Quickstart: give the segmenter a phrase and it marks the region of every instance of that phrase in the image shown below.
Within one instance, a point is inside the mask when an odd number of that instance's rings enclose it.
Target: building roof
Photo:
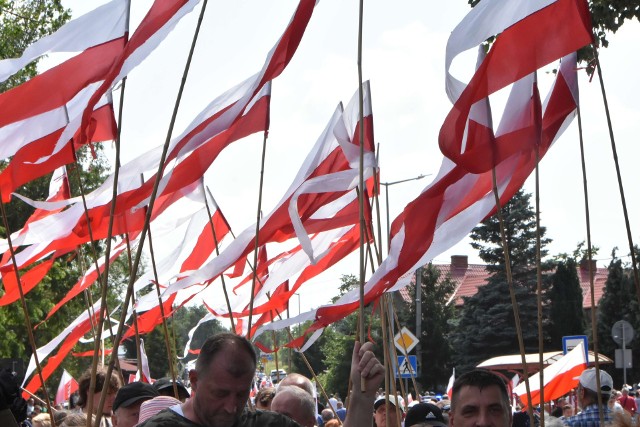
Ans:
[[[456,285],[455,293],[450,297],[449,302],[454,302],[456,306],[463,306],[463,301],[462,297],[470,297],[476,294],[478,288],[486,283],[491,274],[486,268],[485,264],[469,264],[467,256],[455,255],[451,257],[451,264],[434,264],[441,274],[440,278],[450,277]],[[591,308],[590,286],[588,262],[584,261],[580,263],[578,270],[578,276],[583,295],[583,306],[586,310]],[[597,306],[603,294],[608,272],[607,268],[597,268],[596,261],[592,261],[594,276],[594,294],[596,305]],[[408,288],[402,288],[400,293],[404,301],[409,302],[413,301],[414,296],[409,294]]]

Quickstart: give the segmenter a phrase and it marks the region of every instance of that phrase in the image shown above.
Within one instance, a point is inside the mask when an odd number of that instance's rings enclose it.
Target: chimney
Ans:
[[[586,257],[580,261],[580,270],[587,272],[589,271],[589,261]],[[591,269],[593,273],[595,273],[597,269],[597,261],[592,259],[591,262]]]
[[[464,255],[452,255],[451,258],[451,267],[454,268],[463,269],[467,269],[468,267],[468,256]]]

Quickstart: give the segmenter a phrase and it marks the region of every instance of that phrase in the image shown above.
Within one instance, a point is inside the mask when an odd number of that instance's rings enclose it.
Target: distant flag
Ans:
[[[517,404],[517,398],[513,391],[517,386],[520,380],[520,376],[516,373],[512,379],[511,378],[510,384],[509,391],[512,396],[513,400],[512,405],[513,408],[516,408]]]
[[[557,361],[544,369],[544,391],[545,401],[554,400],[566,394],[578,385],[578,377],[586,367],[584,343],[581,343]],[[531,404],[536,405],[540,403],[540,373],[537,373],[529,378],[529,383],[531,394]],[[513,390],[514,394],[518,395],[525,406],[529,404],[525,386],[525,383],[521,383]]]
[[[64,402],[69,401],[71,394],[78,390],[79,386],[76,380],[64,369],[63,372],[56,395],[55,402],[56,405],[60,405]]]
[[[455,379],[455,368],[453,368],[453,371],[448,383],[446,391],[447,396],[448,394],[449,400],[451,400],[452,396],[452,392],[453,386]]]
[[[145,349],[144,345],[144,341],[140,338],[140,351],[141,365],[138,370],[141,372],[141,376],[140,380],[146,383],[151,384],[151,378],[148,360]]]

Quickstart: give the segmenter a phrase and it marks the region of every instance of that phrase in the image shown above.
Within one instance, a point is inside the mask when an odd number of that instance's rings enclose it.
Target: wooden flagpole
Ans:
[[[525,355],[525,351],[521,325],[520,321],[519,312],[513,281],[513,277],[510,262],[509,248],[505,233],[504,220],[502,214],[502,208],[497,185],[496,170],[493,166],[492,173],[493,192],[496,206],[496,212],[499,222],[501,240],[505,261],[505,271],[514,315],[514,319],[523,369],[525,385],[528,401],[531,401],[531,394],[528,375],[528,369]],[[530,404],[528,408],[529,417],[531,425],[534,425],[533,410]]]
[[[219,256],[219,243],[213,222],[212,217],[211,211],[208,203],[206,191],[203,195],[206,208],[208,216],[208,220],[211,230],[214,241],[215,246],[216,256]],[[235,325],[232,310],[224,276],[222,273],[220,276],[226,303],[229,314],[231,326],[231,330],[235,332]],[[230,231],[232,230],[228,227]]]
[[[12,262],[18,289],[20,294],[20,298],[22,309],[25,319],[26,327],[30,344],[32,348],[34,360],[37,368],[37,372],[40,378],[41,386],[46,390],[45,382],[42,373],[42,369],[37,352],[37,347],[33,333],[33,329],[26,303],[17,262],[15,256],[15,251],[12,242],[11,235],[4,203],[1,202],[2,198],[1,189],[0,192],[0,206],[10,254]],[[48,393],[45,394],[47,409],[49,413],[53,413],[51,404]],[[54,420],[52,419],[52,426],[56,427]]]
[[[249,309],[249,313],[247,338],[251,340],[251,334],[253,310],[255,288],[257,276],[257,268],[259,244],[259,235],[261,214],[261,210],[264,176],[264,171],[266,152],[266,144],[268,136],[268,130],[265,130],[263,134],[263,143],[261,161],[261,167],[259,184],[258,207],[257,205],[256,224],[255,239],[253,263],[254,268],[253,273]]]
[[[125,297],[123,303],[122,311],[115,342],[118,343],[121,339],[127,312],[135,281],[135,274],[139,265],[144,245],[145,236],[148,230],[152,212],[162,175],[178,111],[183,92],[198,36],[208,1],[204,0],[198,20],[185,67],[182,78],[163,148],[153,188],[151,193],[138,248],[134,259],[133,268],[129,280]],[[107,388],[103,388],[97,415],[97,420],[99,420],[102,414],[102,409],[107,393]],[[107,377],[109,377],[113,371],[114,363],[118,353],[113,351],[107,369]]]
[[[359,318],[360,324],[360,331],[359,342],[365,343],[364,320],[364,307],[365,263],[365,238],[364,199],[364,137],[363,104],[364,102],[362,68],[362,45],[363,23],[363,13],[364,1],[360,0],[359,5],[358,51],[358,57],[357,61],[358,71],[358,79],[359,85],[358,89],[359,99],[359,121],[360,125],[359,130],[360,154],[359,163],[359,187],[360,191],[359,198],[360,226],[360,255],[359,308],[361,314]],[[362,392],[366,392],[365,381],[362,377],[360,387]]]

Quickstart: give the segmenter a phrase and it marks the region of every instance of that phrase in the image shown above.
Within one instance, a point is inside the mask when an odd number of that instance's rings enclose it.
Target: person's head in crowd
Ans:
[[[555,406],[551,412],[550,411],[550,415],[554,417],[559,418],[563,416],[563,408],[559,406]]]
[[[32,418],[31,422],[32,422],[33,427],[50,427],[51,425],[51,419],[50,414],[46,413],[40,413]]]
[[[70,412],[66,410],[59,410],[54,412],[53,416],[56,426],[59,426],[62,422],[69,414]]]
[[[333,411],[329,408],[327,408],[321,411],[321,417],[324,423],[332,419],[334,419],[334,415]]]
[[[36,404],[35,406],[34,404],[34,408],[32,414],[34,416],[35,416],[43,412],[43,409],[41,405]]]
[[[87,423],[87,414],[83,413],[71,413],[67,415],[59,426],[60,427],[86,427]],[[92,426],[95,422],[95,415],[91,415],[92,420],[91,422]]]
[[[279,387],[273,400],[271,406],[271,410],[287,416],[295,421],[303,427],[314,427],[316,423],[316,418],[315,414],[316,408],[315,402],[312,396],[304,390],[299,387],[293,386],[288,386],[284,387]]]
[[[138,418],[141,404],[145,401],[153,398],[159,395],[157,390],[151,385],[143,382],[133,382],[121,387],[117,392],[113,404],[113,415],[112,420],[114,427],[132,427],[138,423]]]
[[[418,403],[412,406],[407,412],[404,425],[406,427],[413,427],[414,425],[425,426],[430,426],[447,427],[447,423],[444,418],[441,409],[435,405],[430,403]]]
[[[449,426],[454,427],[464,427],[478,425],[490,427],[509,427],[512,423],[512,414],[510,408],[509,396],[504,382],[498,375],[486,370],[476,369],[459,376],[455,381],[452,389],[451,408],[449,414]]]
[[[280,381],[278,385],[278,389],[281,387],[294,386],[298,387],[304,390],[313,397],[314,394],[314,388],[313,384],[310,379],[309,379],[303,375],[296,373],[290,373]]]
[[[276,393],[275,387],[267,387],[260,389],[257,393],[255,397],[255,408],[262,410],[271,410],[271,404],[274,397]]]
[[[202,347],[194,369],[189,372],[189,377],[194,396],[186,402],[183,407],[185,414],[189,414],[192,421],[205,426],[218,426],[223,427],[232,426],[241,415],[249,398],[251,384],[255,374],[257,355],[252,345],[246,338],[230,333],[219,333],[208,338]]]
[[[398,418],[402,421],[404,417],[404,409],[400,401],[397,396],[389,395],[388,400],[383,396],[377,398],[374,402],[374,411],[373,415],[374,421],[376,427],[401,427],[398,423]],[[389,420],[389,424],[387,424],[387,417]]]
[[[180,405],[182,402],[174,397],[161,395],[145,401],[141,404],[139,413],[138,424],[141,424],[161,411],[176,405]]]
[[[165,377],[160,379],[153,383],[153,387],[158,391],[159,395],[167,396],[176,397],[174,393],[173,381],[170,377]],[[187,389],[178,377],[176,380],[176,386],[178,393],[178,399],[182,402],[186,401],[186,399],[190,397],[190,395]]]
[[[107,387],[107,394],[102,413],[106,416],[111,416],[113,403],[117,392],[121,385],[118,377],[113,373],[107,380],[107,371],[104,367],[99,367],[96,372],[95,385],[94,393],[90,395],[91,369],[85,371],[78,381],[79,385],[79,395],[78,404],[83,410],[83,412],[87,412],[89,399],[92,399],[92,413],[96,413],[98,408],[103,388]]]
[[[602,370],[599,371],[600,389],[602,400],[598,401],[598,394],[597,377],[595,368],[590,368],[583,371],[579,377],[579,381],[577,395],[579,404],[583,409],[590,405],[594,404],[607,402],[613,390],[613,381],[611,376],[606,371]]]

